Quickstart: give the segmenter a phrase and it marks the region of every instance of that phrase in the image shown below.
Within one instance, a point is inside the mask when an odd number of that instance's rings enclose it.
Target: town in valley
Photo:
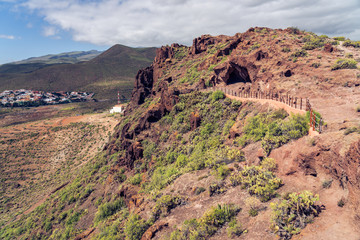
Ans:
[[[64,91],[52,92],[36,91],[32,90],[20,89],[18,90],[6,90],[0,93],[0,106],[5,107],[27,107],[44,105],[63,104],[67,103],[76,102],[94,101],[93,97],[94,93],[82,92],[66,92]]]

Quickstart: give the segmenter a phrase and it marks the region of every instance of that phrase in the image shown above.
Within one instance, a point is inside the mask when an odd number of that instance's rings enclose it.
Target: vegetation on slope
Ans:
[[[194,197],[205,197],[213,200],[220,194],[226,194],[229,190],[251,195],[249,215],[255,217],[259,214],[258,203],[266,206],[278,196],[277,190],[284,184],[275,174],[276,164],[274,159],[264,158],[258,166],[245,165],[244,147],[260,140],[262,147],[267,155],[274,149],[308,134],[308,122],[305,116],[295,115],[289,116],[285,111],[259,110],[258,105],[250,102],[241,102],[227,98],[221,91],[209,92],[200,92],[190,88],[204,79],[207,86],[215,68],[227,60],[228,56],[217,55],[218,51],[228,46],[229,42],[222,42],[218,44],[210,44],[199,58],[187,54],[189,48],[182,46],[175,48],[173,60],[163,62],[170,65],[163,68],[162,73],[152,90],[159,94],[148,97],[142,105],[133,107],[120,121],[113,136],[116,151],[102,152],[81,168],[75,180],[54,194],[43,204],[30,214],[0,230],[0,237],[10,239],[15,237],[41,239],[72,239],[92,229],[96,229],[92,235],[93,239],[139,239],[161,220],[192,200],[169,189],[174,182],[184,174],[195,174],[204,169],[208,169],[207,177],[217,180],[204,187],[194,186]],[[231,204],[222,204],[215,207],[211,207],[200,217],[191,217],[178,229],[169,236],[173,239],[194,239],[211,237],[221,228],[228,225],[228,233],[231,237],[240,235],[245,231],[236,220],[240,208]],[[186,93],[180,94],[178,102],[172,109],[159,119],[149,122],[149,127],[138,131],[135,135],[127,139],[130,144],[136,143],[142,151],[132,164],[126,165],[123,161],[130,153],[122,149],[120,136],[123,132],[136,130],[142,117],[161,103],[160,91],[162,80],[171,77],[168,81],[168,87],[190,87]],[[312,34],[303,33],[291,28],[294,40],[309,35],[306,48],[286,49],[283,44],[279,49],[285,49],[284,53],[293,58],[309,56],[307,51],[319,49],[331,39],[319,36],[320,40]],[[258,43],[252,41],[251,36],[245,40],[250,41],[238,54],[245,57],[262,46]],[[280,221],[277,231],[291,235],[299,232],[297,223],[292,223],[294,228],[285,229]],[[256,29],[255,34],[265,36],[269,41],[278,38],[273,31]],[[237,134],[229,135],[235,123],[239,125]],[[280,215],[282,219],[292,216],[291,210]]]
[[[318,195],[314,195],[308,191],[304,191],[299,193],[291,193],[285,196],[283,200],[276,203],[270,203],[273,210],[273,215],[272,219],[273,223],[272,228],[275,233],[278,233],[279,236],[284,239],[290,239],[293,235],[297,234],[308,224],[313,222],[314,217],[318,216],[320,209],[315,203],[320,200]]]
[[[176,230],[171,233],[170,240],[184,240],[207,239],[216,233],[218,229],[222,227],[226,223],[231,221],[236,215],[240,210],[237,206],[232,205],[228,205],[218,205],[215,207],[213,207],[204,214],[200,219],[196,219],[186,220],[183,225],[181,230]]]

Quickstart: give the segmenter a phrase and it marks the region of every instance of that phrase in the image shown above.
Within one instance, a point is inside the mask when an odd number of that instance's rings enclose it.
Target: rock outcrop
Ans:
[[[144,69],[139,70],[136,76],[134,89],[132,95],[132,102],[137,104],[141,104],[144,103],[146,97],[150,95],[151,93],[154,81],[153,76],[153,67],[151,66]]]

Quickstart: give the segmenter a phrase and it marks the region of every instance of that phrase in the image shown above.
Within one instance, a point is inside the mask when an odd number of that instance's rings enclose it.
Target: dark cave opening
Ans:
[[[239,66],[234,66],[231,70],[228,80],[226,81],[227,85],[231,84],[240,83],[244,83],[251,82],[247,69],[243,67]]]

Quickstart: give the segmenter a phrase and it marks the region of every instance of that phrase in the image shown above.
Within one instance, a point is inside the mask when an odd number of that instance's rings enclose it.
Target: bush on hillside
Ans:
[[[124,231],[126,235],[126,239],[129,240],[139,240],[148,228],[149,226],[147,223],[136,214],[131,214],[133,215],[130,215],[127,222],[126,222]]]
[[[333,37],[334,40],[339,41],[345,41],[345,37],[341,36],[339,37]]]
[[[221,99],[224,99],[225,98],[225,94],[221,91],[219,90],[217,90],[213,92],[212,97],[213,101],[217,101]]]
[[[288,142],[292,139],[297,139],[307,134],[309,129],[308,122],[305,116],[298,115],[292,115],[287,119],[283,119],[287,116],[280,111],[276,111],[271,114],[269,113],[261,113],[256,116],[249,119],[243,129],[243,135],[240,137],[239,142],[240,145],[244,146],[250,142],[253,141],[253,142],[262,141],[262,147],[266,154],[270,154],[271,150],[279,147]]]
[[[95,218],[95,222],[97,222],[101,221],[114,214],[123,208],[126,207],[125,202],[122,200],[124,199],[119,199],[112,202],[105,202],[105,203],[100,205],[98,209],[98,211]]]
[[[335,64],[331,67],[331,70],[346,69],[356,69],[357,67],[357,61],[353,59],[338,59]]]
[[[214,235],[222,226],[233,219],[240,210],[239,208],[232,204],[226,204],[222,205],[218,205],[215,207],[213,207],[204,214],[201,218],[197,219],[186,220],[182,226],[181,230],[178,229],[172,232],[170,238],[172,240],[203,239],[207,239]],[[233,228],[231,232],[239,233],[239,229],[232,224]]]
[[[246,166],[243,171],[237,173],[233,173],[230,178],[230,181],[233,186],[241,185],[243,189],[247,189],[250,194],[259,197],[262,202],[266,202],[275,196],[277,190],[282,184],[282,180],[276,177],[274,173],[265,169],[261,166],[249,166],[251,167]]]
[[[288,195],[286,199],[276,203],[271,203],[270,205],[273,210],[272,222],[271,229],[276,233],[283,239],[290,239],[293,235],[297,234],[308,224],[312,222],[314,217],[318,216],[320,212],[320,207],[315,204],[319,199],[319,195],[314,195],[308,191],[304,191],[300,193],[292,193]]]
[[[345,40],[343,44],[343,46],[348,47],[360,48],[360,41],[357,41]]]

